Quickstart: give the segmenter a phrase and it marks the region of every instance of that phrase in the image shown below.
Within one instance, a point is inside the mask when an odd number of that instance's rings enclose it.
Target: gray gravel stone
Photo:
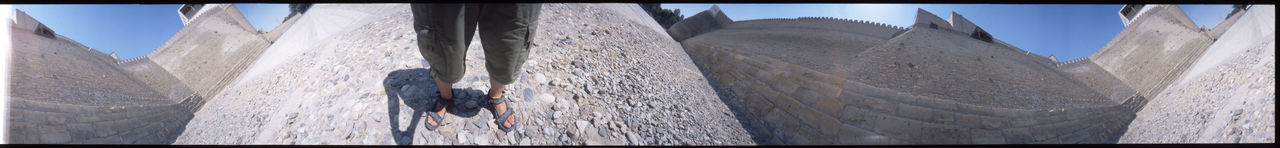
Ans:
[[[553,103],[557,100],[556,99],[553,95],[544,93],[537,96],[537,98],[538,101],[541,101],[545,103]]]

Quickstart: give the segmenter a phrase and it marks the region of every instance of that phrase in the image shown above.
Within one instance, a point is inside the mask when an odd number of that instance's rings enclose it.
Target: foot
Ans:
[[[431,76],[437,85],[439,97],[435,102],[435,107],[432,112],[429,112],[426,121],[426,125],[429,129],[433,129],[442,124],[436,120],[442,121],[448,104],[452,104],[452,99],[453,95],[452,90],[451,83],[446,83],[442,81],[432,71]],[[437,117],[442,119],[436,119]]]
[[[506,101],[503,101],[503,103],[494,104],[495,114],[496,115],[498,115],[505,114],[508,110]],[[514,126],[514,121],[515,117],[514,112],[511,116],[507,116],[507,118],[505,119],[498,119],[503,121],[502,125],[501,126],[509,128]],[[490,98],[493,99],[500,99],[498,98]],[[494,117],[497,118],[497,116]]]
[[[446,99],[442,97],[441,100],[437,100],[435,104],[435,108],[433,108],[433,111],[427,113],[430,114],[434,114],[439,116],[429,116],[431,115],[426,116],[426,124],[431,127],[436,127],[440,125],[442,123],[437,123],[435,117],[441,117],[440,121],[443,121],[444,113],[447,111],[446,108],[447,105],[445,104],[446,100],[451,101],[451,99]]]
[[[499,128],[506,132],[508,132],[515,127],[515,116],[514,112],[510,113],[510,109],[507,105],[506,100],[503,95],[503,91],[505,88],[504,84],[500,83],[493,79],[490,79],[490,83],[492,86],[489,91],[488,95],[491,100],[490,104],[494,105],[493,106],[495,118],[496,121],[503,121],[499,124]],[[501,102],[494,102],[499,101]]]

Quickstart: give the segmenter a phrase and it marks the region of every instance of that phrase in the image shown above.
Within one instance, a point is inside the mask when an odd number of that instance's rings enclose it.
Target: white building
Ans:
[[[188,24],[190,22],[201,15],[207,10],[203,8],[209,8],[216,7],[220,5],[228,5],[226,4],[184,4],[180,6],[177,12],[181,19],[184,25]]]
[[[27,14],[24,11],[15,9],[11,24],[13,27],[18,28],[25,31],[32,31],[40,35],[51,38],[56,38],[55,33],[51,29]]]
[[[1128,25],[1139,17],[1145,12],[1151,8],[1150,5],[1142,4],[1127,4],[1122,7],[1118,13],[1120,16],[1124,25],[1127,27]]]

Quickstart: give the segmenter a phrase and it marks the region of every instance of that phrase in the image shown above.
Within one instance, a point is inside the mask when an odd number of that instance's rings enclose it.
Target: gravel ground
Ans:
[[[520,119],[521,128],[509,133],[499,131],[493,121],[493,114],[479,98],[488,88],[488,77],[483,67],[483,55],[477,40],[468,52],[467,75],[454,86],[457,101],[451,106],[444,125],[435,131],[423,130],[424,112],[437,95],[431,79],[426,76],[428,65],[418,53],[411,25],[412,18],[406,9],[338,36],[331,42],[314,48],[255,79],[233,84],[207,103],[187,126],[175,144],[407,144],[550,145],[600,144],[671,145],[706,145],[717,144],[754,145],[750,136],[712,89],[677,43],[661,32],[652,31],[652,22],[638,23],[622,16],[633,16],[635,12],[606,9],[629,5],[607,4],[546,4],[543,8],[538,31],[530,57],[518,81],[505,89]]]
[[[1120,139],[1119,143],[1275,143],[1275,51],[1274,39],[1269,42],[1235,55],[1230,59],[1193,79],[1186,79],[1192,81],[1175,83],[1155,98],[1141,111],[1137,113],[1137,118],[1131,123],[1125,135]]]

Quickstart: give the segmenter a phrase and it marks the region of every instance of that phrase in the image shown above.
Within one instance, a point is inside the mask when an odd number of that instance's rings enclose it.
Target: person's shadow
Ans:
[[[393,71],[386,76],[383,82],[384,90],[387,94],[388,116],[391,138],[399,145],[409,145],[413,143],[413,137],[419,124],[425,124],[420,122],[426,122],[425,114],[433,109],[438,98],[437,89],[434,79],[430,77],[429,70],[422,68],[414,68],[412,69],[404,69]],[[454,88],[454,104],[446,104],[447,112],[458,117],[471,117],[478,114],[480,107],[473,109],[467,109],[463,104],[478,97],[471,95],[465,98],[458,94],[466,93],[479,94],[479,90],[469,88],[465,89],[458,89]],[[405,106],[409,107],[411,115],[408,128],[401,130],[399,124],[400,108],[399,101],[404,101]],[[450,125],[449,120],[454,120],[446,115],[444,123],[440,123],[440,127],[435,130],[441,131],[446,125]]]

